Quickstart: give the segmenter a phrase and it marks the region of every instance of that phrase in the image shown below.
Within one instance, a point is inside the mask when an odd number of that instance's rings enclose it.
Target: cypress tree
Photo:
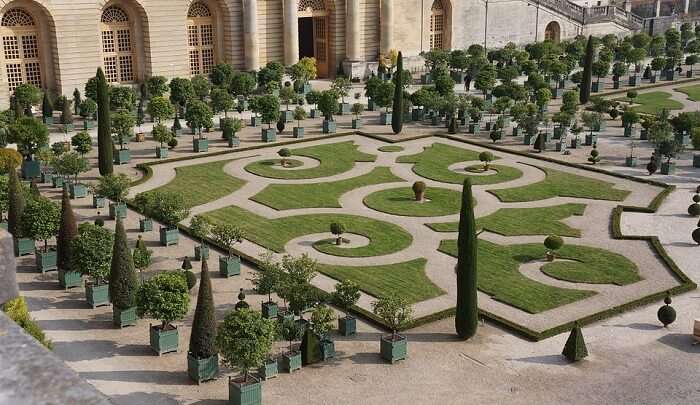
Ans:
[[[320,340],[312,331],[310,327],[306,327],[302,338],[301,347],[302,363],[304,366],[320,362],[321,361]]]
[[[457,334],[464,339],[468,339],[475,335],[478,324],[477,281],[477,243],[476,224],[474,216],[471,179],[466,178],[464,182],[459,226],[458,243],[457,286],[457,302],[455,324]]]
[[[10,167],[9,174],[8,195],[9,193],[8,222],[8,231],[16,238],[21,238],[21,219],[26,205],[26,201],[18,175],[15,167]]]
[[[131,308],[136,305],[136,292],[138,285],[138,279],[135,270],[132,256],[128,246],[127,237],[122,220],[118,218],[116,225],[112,256],[109,281],[109,292],[112,303],[115,307],[123,310]]]
[[[583,72],[582,76],[580,93],[580,103],[585,104],[589,101],[591,90],[592,73],[593,57],[593,41],[592,36],[589,36],[586,49],[584,60]]]
[[[45,91],[43,96],[42,105],[42,117],[46,118],[48,117],[52,117],[53,115],[53,106],[50,99],[47,91]]]
[[[569,361],[574,362],[578,361],[588,356],[588,353],[580,326],[577,322],[572,330],[563,350],[562,355],[564,355]]]
[[[395,91],[392,110],[392,129],[395,134],[401,133],[403,125],[403,62],[402,53],[399,51],[397,59],[397,68],[395,78]]]
[[[215,345],[215,337],[217,333],[213,298],[210,275],[209,274],[207,260],[203,258],[201,269],[201,276],[197,302],[191,332],[189,347],[189,354],[198,359],[209,358],[217,353]]]
[[[57,264],[60,269],[65,270],[69,270],[71,265],[72,257],[72,242],[77,236],[78,231],[75,216],[71,204],[68,192],[68,190],[64,188],[62,197],[61,220],[57,241]]]
[[[98,126],[98,155],[99,173],[103,176],[108,175],[113,173],[113,142],[111,136],[110,103],[108,86],[102,69],[98,68],[96,77],[97,81]]]

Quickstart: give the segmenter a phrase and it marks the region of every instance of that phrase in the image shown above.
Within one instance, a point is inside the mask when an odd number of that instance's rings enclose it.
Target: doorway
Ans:
[[[314,38],[313,21],[313,17],[303,17],[298,19],[299,47],[299,58],[308,57],[315,57],[314,50]]]
[[[327,38],[328,32],[327,17],[323,15],[321,16],[312,16],[300,17],[298,20],[299,44],[299,58],[312,57],[316,59],[317,65],[317,77],[324,78],[328,77],[328,42]]]

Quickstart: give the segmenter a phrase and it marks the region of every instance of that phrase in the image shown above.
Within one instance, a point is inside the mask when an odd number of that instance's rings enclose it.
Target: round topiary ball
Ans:
[[[95,226],[104,227],[104,219],[100,218],[96,218],[94,221]]]
[[[417,193],[425,191],[426,187],[426,186],[425,182],[421,181],[414,182],[412,189],[415,192],[413,193]]]
[[[695,242],[699,245],[700,245],[700,227],[692,232],[692,237]]]
[[[688,214],[695,217],[700,216],[700,204],[696,203],[692,203],[688,208]]]
[[[494,156],[491,152],[487,151],[486,151],[479,153],[479,160],[483,162],[489,162],[493,160],[494,160]]]
[[[695,194],[693,197],[693,202],[698,203],[700,203],[700,194]]]
[[[660,322],[666,327],[671,324],[676,320],[676,312],[674,308],[667,304],[658,309],[657,316]],[[667,300],[670,301],[670,298],[667,297]]]
[[[560,249],[564,244],[564,242],[562,238],[556,235],[551,235],[546,238],[544,242],[544,246],[548,249],[554,251]]]
[[[176,147],[178,145],[178,141],[177,139],[173,137],[169,142],[168,140],[168,145],[171,149]]]
[[[183,272],[189,290],[190,290],[195,286],[197,282],[197,278],[195,274],[191,271],[187,270]]]

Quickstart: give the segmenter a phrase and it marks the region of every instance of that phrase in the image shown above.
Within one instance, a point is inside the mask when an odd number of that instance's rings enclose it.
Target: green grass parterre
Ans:
[[[651,91],[653,92],[641,93],[634,100],[635,106],[631,107],[631,110],[640,113],[655,114],[664,109],[673,110],[679,110],[683,108],[683,104],[675,100],[671,99],[671,94],[663,91]],[[614,99],[617,101],[626,102],[629,100],[625,97]]]
[[[365,197],[363,201],[366,206],[377,211],[395,215],[419,217],[428,217],[450,215],[459,213],[460,207],[460,199],[461,193],[457,191],[442,188],[432,187],[427,187],[425,195],[425,202],[417,202],[411,187],[402,187],[383,190],[371,194]]]

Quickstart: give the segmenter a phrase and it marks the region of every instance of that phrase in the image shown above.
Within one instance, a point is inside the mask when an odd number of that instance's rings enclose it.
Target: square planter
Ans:
[[[73,123],[69,123],[65,124],[62,124],[63,128],[63,131],[66,133],[73,132],[75,128]]]
[[[114,155],[114,164],[120,165],[125,164],[130,162],[131,158],[130,150],[126,149],[121,149],[116,151]]]
[[[370,98],[368,98],[367,111],[375,111],[376,109],[376,105],[374,101]]]
[[[698,168],[700,167],[700,154],[694,154],[693,157],[693,167]]]
[[[310,114],[310,118],[314,119],[322,117],[321,116],[321,112],[317,109],[311,109]]]
[[[6,231],[8,230],[9,225],[7,221],[4,221],[0,222],[0,229],[2,229]]]
[[[327,361],[331,359],[335,358],[335,346],[333,341],[328,339],[323,339],[320,341],[321,361]]]
[[[690,69],[686,71],[686,78],[692,78],[693,76],[693,71]]]
[[[555,146],[555,151],[560,152],[562,152],[566,150],[566,144],[564,140],[561,141],[556,143]]]
[[[299,139],[304,138],[305,130],[305,128],[303,127],[294,127],[293,130],[293,137]]]
[[[351,108],[349,103],[340,103],[338,107],[340,109],[338,110],[340,115],[349,115],[350,113]]]
[[[649,82],[653,84],[658,82],[658,76],[655,74],[651,74],[649,78]]]
[[[277,377],[279,373],[278,363],[277,359],[268,359],[258,370],[258,374],[262,380],[266,380]]]
[[[599,82],[593,82],[591,86],[591,92],[596,93],[600,92],[604,85]]]
[[[268,128],[266,129],[261,129],[261,138],[262,142],[272,142],[276,141],[276,138],[277,132],[275,128]]]
[[[362,119],[360,118],[356,118],[352,120],[352,129],[361,129],[362,127]]]
[[[58,278],[59,284],[62,288],[67,289],[75,287],[82,287],[82,276],[79,272],[75,271],[68,271],[59,269],[58,274]]]
[[[661,173],[664,175],[674,175],[676,170],[676,164],[672,162],[671,163],[664,162],[661,166]]]
[[[53,188],[62,188],[64,184],[64,179],[62,176],[54,175],[51,180],[51,181]]]
[[[638,164],[638,158],[634,156],[627,156],[625,160],[625,165],[628,167],[636,167]]]
[[[282,355],[281,361],[283,370],[289,373],[302,369],[302,357],[300,352],[289,352]]]
[[[607,122],[604,120],[600,120],[602,121],[598,124],[593,126],[593,128],[592,128],[594,132],[598,132],[605,131],[607,127]]]
[[[634,76],[630,76],[628,79],[628,85],[632,87],[634,87],[639,86],[641,82],[641,78],[639,76],[635,75]]]
[[[480,127],[480,123],[478,121],[476,122],[472,122],[468,124],[468,133],[473,134],[475,134],[479,132]]]
[[[614,82],[613,80],[613,89],[619,89],[621,85],[620,86],[620,82],[619,80],[615,80]]]
[[[382,336],[380,339],[380,346],[381,356],[384,360],[388,361],[393,364],[394,362],[399,360],[403,360],[407,358],[407,338],[404,336],[398,335],[398,340],[393,340],[392,336]]]
[[[648,140],[648,136],[649,130],[644,128],[643,127],[640,131],[640,140]]]
[[[54,124],[54,117],[52,116],[48,117],[42,117],[43,122],[48,126],[50,126]]]
[[[85,130],[89,130],[94,128],[95,124],[95,122],[91,120],[85,120],[83,123],[83,129]]]
[[[260,126],[261,122],[261,118],[256,116],[252,116],[250,120],[250,126],[252,127],[256,127]]]
[[[110,305],[109,288],[108,284],[97,285],[91,284],[87,284],[85,288],[86,299],[89,305],[91,305],[93,309],[99,306]]]
[[[412,111],[412,119],[415,121],[420,121],[424,119],[424,114],[425,110],[421,108],[413,108]]]
[[[161,227],[159,231],[160,237],[160,242],[162,246],[178,245],[179,237],[179,231],[177,228],[171,229],[165,227]]]
[[[69,188],[70,199],[82,198],[87,197],[87,188],[84,184],[76,183],[70,183]]]
[[[380,124],[383,125],[390,125],[392,121],[392,113],[388,112],[384,112],[380,113]]]
[[[136,308],[135,306],[130,308],[123,309],[113,306],[113,325],[118,327],[123,328],[127,326],[136,326],[138,319]]]
[[[334,133],[336,133],[336,128],[337,126],[335,121],[324,120],[323,123],[323,133],[329,134]]]
[[[231,147],[236,147],[240,146],[240,138],[234,136],[229,138],[228,139],[228,146]]]
[[[162,330],[160,325],[155,326],[151,325],[149,329],[150,333],[150,345],[154,352],[156,352],[159,356],[163,354],[178,351],[179,337],[179,331],[177,326],[170,330]]]
[[[632,137],[636,136],[637,130],[638,129],[632,126],[627,126],[625,127],[624,128],[624,137]]]
[[[195,139],[193,142],[193,151],[197,153],[202,152],[207,152],[208,150],[208,139],[204,138],[200,138],[202,139]]]
[[[230,257],[220,256],[219,261],[219,272],[222,277],[227,278],[234,276],[240,275],[240,263],[241,265],[240,257],[236,256]]]
[[[249,109],[249,101],[243,96],[238,96],[237,99],[237,107],[242,107],[242,110],[245,111]]]
[[[580,145],[580,139],[576,138],[575,138],[571,140],[570,148],[571,147],[573,149],[577,149]]]
[[[35,241],[30,238],[21,238],[17,239],[14,239],[15,256],[18,257],[31,254],[35,252]]]
[[[352,335],[356,333],[356,318],[349,316],[338,318],[338,328],[340,335],[344,336],[348,336]]]
[[[41,174],[41,182],[44,183],[52,183],[52,180],[54,175],[53,173],[43,172]]]
[[[433,115],[431,118],[431,125],[436,126],[438,125],[440,121],[440,117],[436,115]]]
[[[93,200],[92,207],[95,208],[104,208],[105,206],[106,200],[104,197],[96,195],[93,195]]]
[[[40,177],[41,173],[41,166],[40,162],[35,160],[31,161],[23,160],[21,167],[21,174],[23,179],[27,179],[36,178]]]
[[[156,150],[156,157],[160,159],[163,159],[168,157],[168,148],[166,147],[157,147]]]
[[[269,319],[273,319],[277,317],[279,310],[279,308],[276,302],[263,302],[261,305],[261,311],[264,318]]]
[[[194,256],[195,260],[200,261],[209,259],[210,254],[209,256],[210,251],[209,247],[205,245],[199,245],[194,247]]]
[[[684,132],[685,133],[676,133],[675,136],[675,142],[681,145],[686,146],[690,144],[690,138],[688,134]]]
[[[555,127],[553,131],[553,139],[561,139],[566,137],[566,132],[568,130],[564,127]]]
[[[290,311],[284,311],[278,310],[277,319],[279,323],[282,323],[287,320],[294,320],[294,314]]]
[[[143,218],[139,219],[139,226],[140,232],[149,232],[153,230],[153,222],[151,218]]]
[[[535,135],[529,134],[525,134],[523,138],[523,144],[528,146],[534,144],[536,137]]]
[[[522,128],[518,127],[514,127],[512,130],[512,136],[516,137],[518,136],[522,136],[523,131]]]
[[[294,115],[293,111],[289,110],[286,110],[282,112],[282,114],[284,118],[286,123],[289,123],[294,121]]]
[[[50,247],[48,251],[44,252],[43,249],[36,249],[35,256],[37,268],[42,274],[48,271],[57,270],[57,252],[55,247]]]
[[[589,134],[585,136],[585,145],[587,146],[591,146],[596,143],[597,143],[597,135],[591,134]]]
[[[216,379],[219,372],[219,361],[218,354],[205,358],[199,359],[188,353],[187,357],[188,367],[188,374],[190,378],[198,384],[201,384],[202,382]]]
[[[454,71],[450,73],[453,80],[454,80],[456,84],[461,84],[464,82],[465,74],[466,76],[465,72],[458,71]]]
[[[670,81],[676,80],[679,78],[679,74],[678,73],[675,69],[670,69],[672,70],[667,70],[665,73],[665,80]]]
[[[229,378],[229,404],[234,405],[262,405],[262,383],[253,377],[256,382],[252,383],[242,384],[233,379]]]
[[[139,132],[135,134],[135,142],[136,142],[140,143],[145,142],[145,133],[143,132]]]
[[[110,219],[114,220],[118,218],[125,219],[127,216],[127,207],[126,203],[121,202],[119,203],[109,203],[109,213]]]

